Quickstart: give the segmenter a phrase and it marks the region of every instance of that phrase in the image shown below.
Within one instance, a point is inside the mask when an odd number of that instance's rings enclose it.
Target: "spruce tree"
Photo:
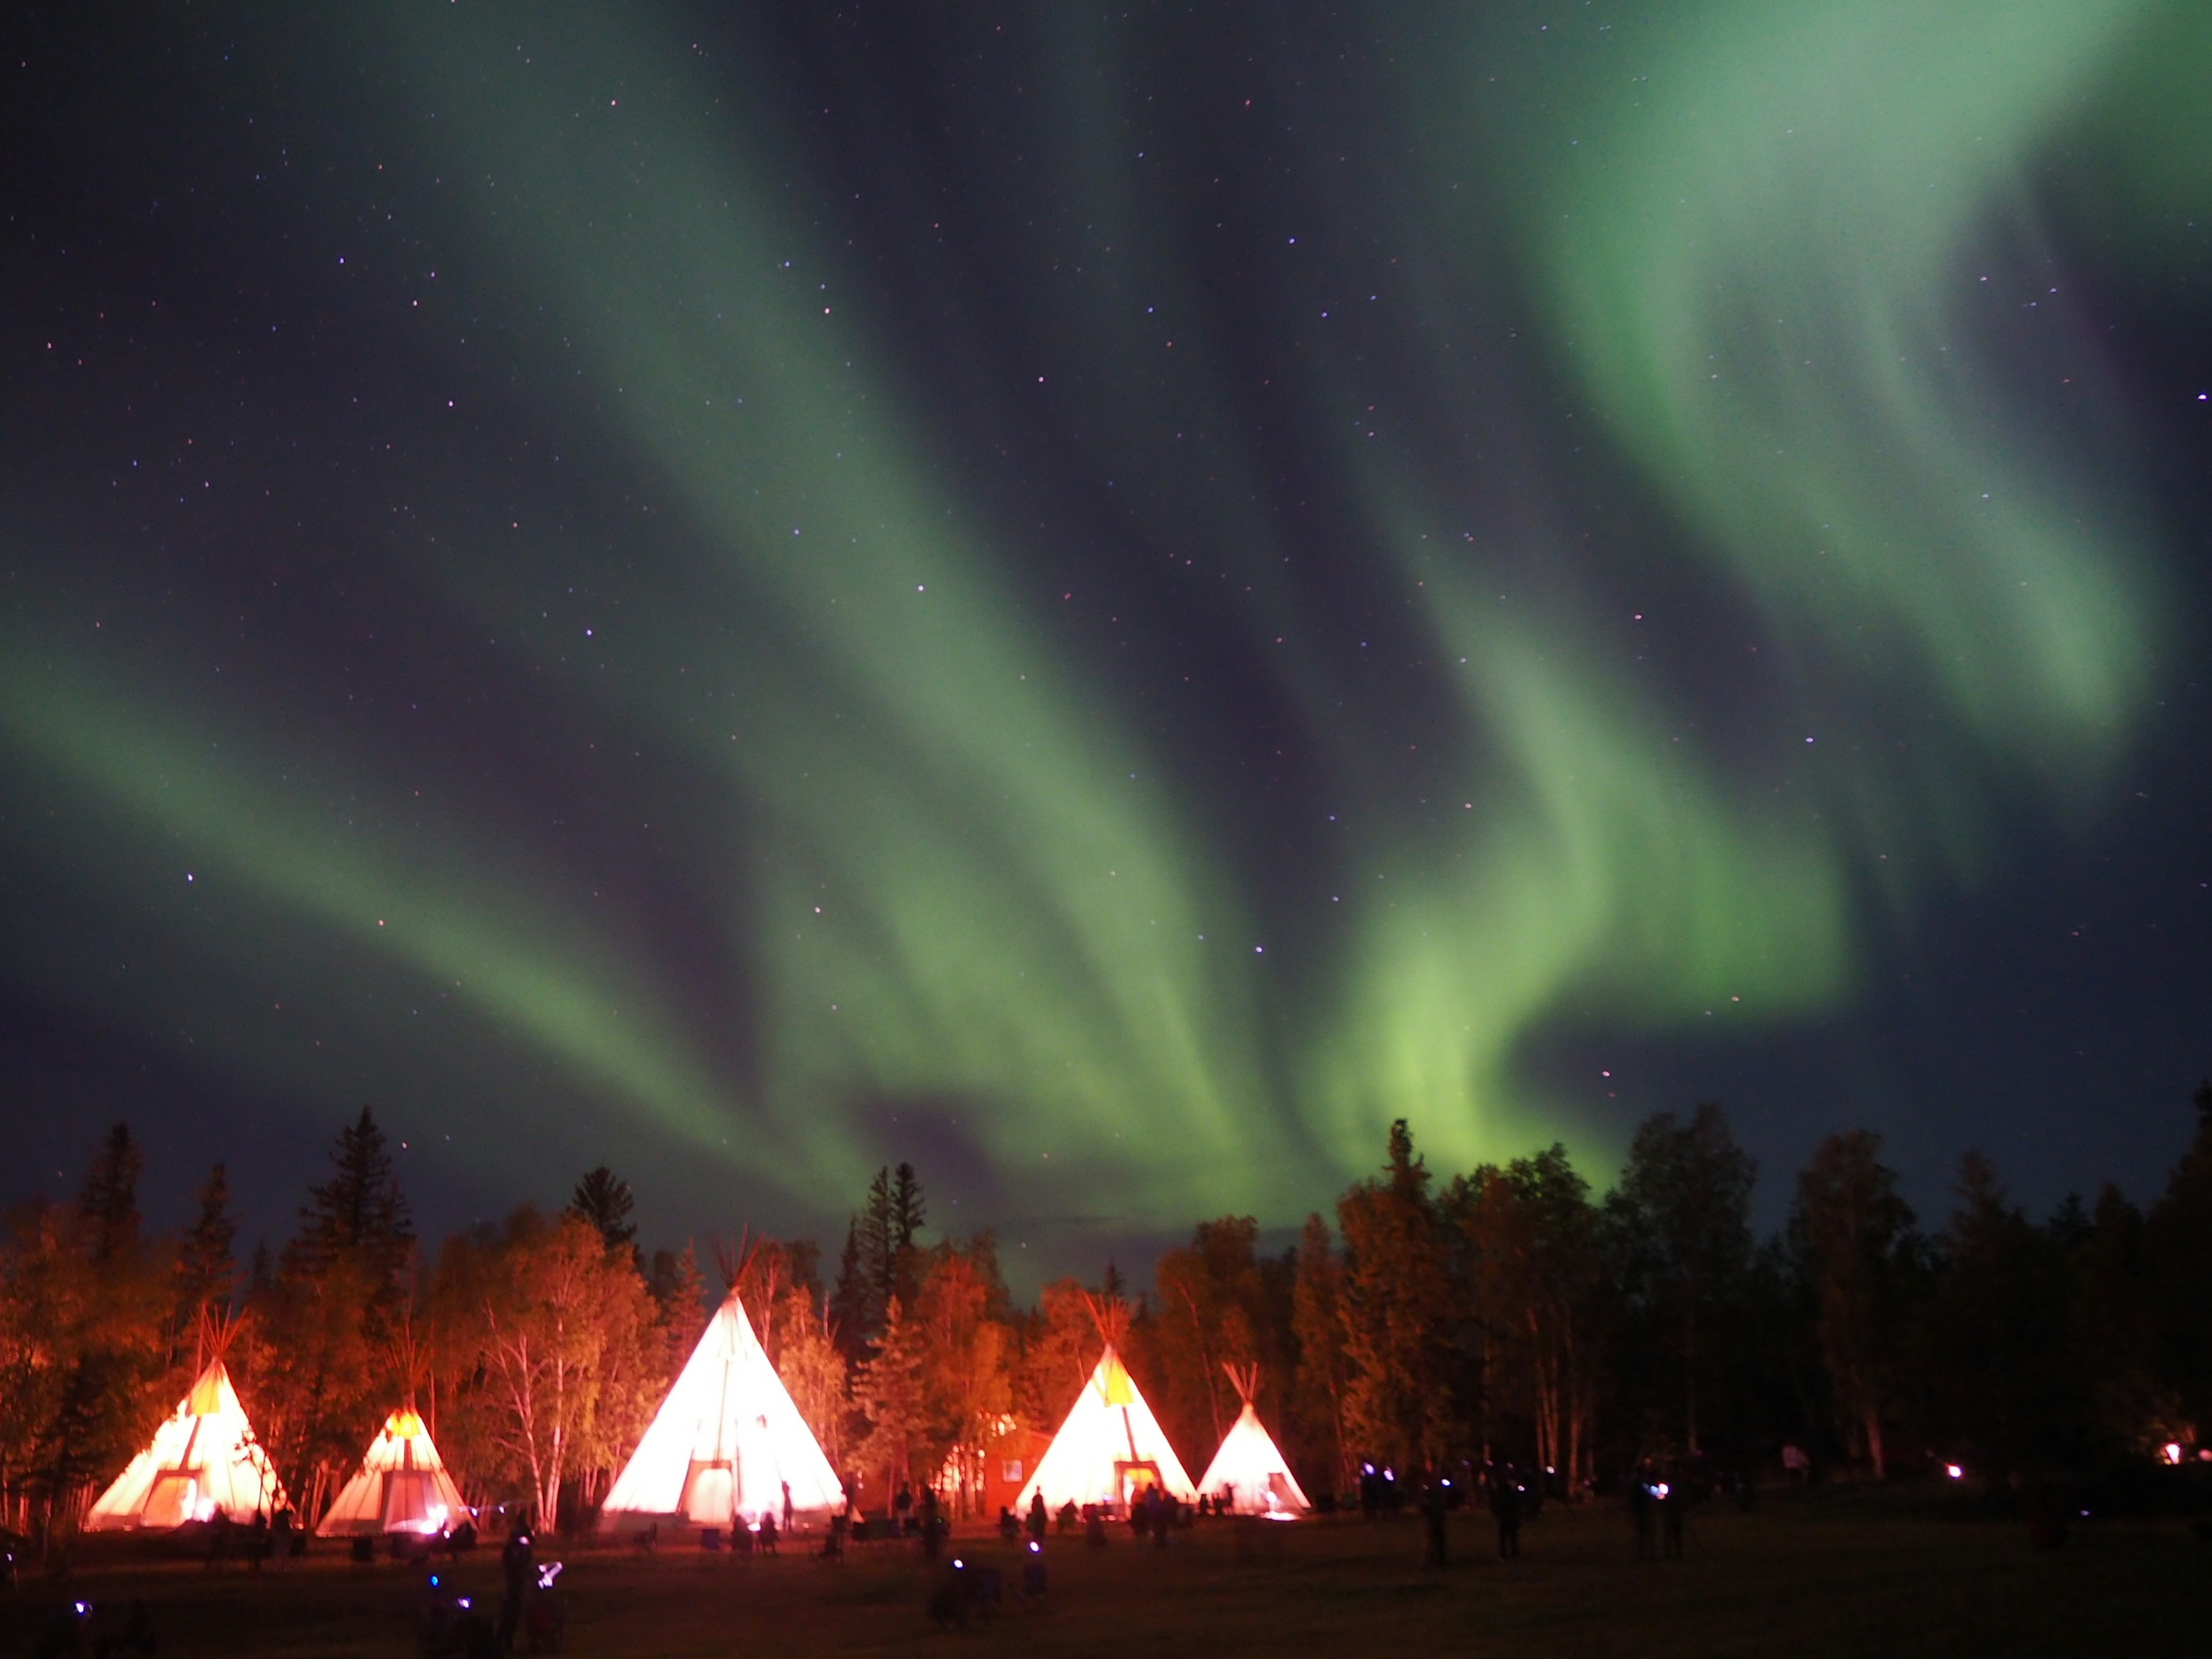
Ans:
[[[136,1185],[143,1166],[143,1154],[125,1124],[118,1122],[110,1130],[88,1170],[79,1200],[79,1216],[85,1227],[88,1255],[94,1264],[105,1266],[127,1252],[136,1243],[140,1219],[136,1203]]]
[[[577,1182],[572,1193],[568,1211],[592,1224],[611,1250],[634,1243],[637,1229],[631,1218],[635,1202],[629,1186],[605,1164],[587,1171]]]
[[[331,1154],[332,1179],[310,1189],[310,1203],[301,1211],[303,1228],[295,1244],[297,1264],[312,1273],[343,1255],[358,1255],[381,1299],[395,1295],[414,1237],[408,1206],[398,1185],[384,1133],[375,1122],[371,1107],[364,1105],[356,1121],[342,1131]]]
[[[217,1163],[200,1189],[198,1215],[182,1237],[177,1262],[177,1341],[179,1352],[193,1343],[203,1310],[228,1311],[237,1288],[238,1275],[234,1250],[236,1226],[229,1216],[226,1167]]]

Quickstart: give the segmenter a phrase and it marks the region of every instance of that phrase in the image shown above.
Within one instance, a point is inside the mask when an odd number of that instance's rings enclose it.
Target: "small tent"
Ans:
[[[1243,1401],[1242,1409],[1199,1483],[1200,1492],[1228,1511],[1288,1516],[1305,1513],[1311,1508],[1276,1445],[1257,1416],[1258,1368],[1224,1365]]]
[[[438,1534],[467,1516],[465,1504],[420,1416],[410,1406],[391,1414],[366,1452],[362,1466],[341,1490],[316,1529],[320,1536],[352,1536],[404,1533]]]
[[[1109,1340],[1093,1371],[1019,1496],[1016,1510],[1024,1510],[1040,1492],[1048,1510],[1056,1510],[1068,1502],[1124,1509],[1152,1486],[1186,1502],[1194,1502],[1197,1494],[1173,1448]]]
[[[249,1522],[256,1513],[280,1509],[285,1501],[281,1482],[258,1441],[220,1357],[207,1364],[173,1414],[158,1427],[149,1447],[140,1452],[93,1505],[84,1523],[87,1531],[165,1529],[224,1514],[234,1522]]]
[[[714,1316],[635,1449],[608,1492],[600,1524],[617,1528],[668,1522],[719,1527],[781,1512],[787,1486],[794,1511],[817,1517],[843,1507],[842,1485],[769,1360],[734,1291]]]

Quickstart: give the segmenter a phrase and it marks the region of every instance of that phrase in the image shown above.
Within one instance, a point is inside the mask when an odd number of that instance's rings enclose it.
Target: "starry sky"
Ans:
[[[1443,1171],[1565,1140],[1602,1185],[1644,1113],[1719,1098],[1765,1170],[1763,1219],[1822,1134],[1874,1127],[1929,1212],[1974,1145],[2036,1206],[2111,1178],[2146,1194],[2180,1151],[2212,1048],[2212,702],[2206,522],[2212,499],[2212,21],[2186,0],[1838,0],[1680,5],[361,7],[11,11],[0,73],[0,1099],[12,1132],[5,1198],[72,1189],[99,1129],[125,1117],[149,1146],[149,1213],[173,1222],[209,1162],[228,1161],[248,1230],[279,1237],[341,1120],[372,1103],[432,1234],[615,1165],[655,1240],[752,1225],[835,1237],[878,1164],[913,1159],[944,1227],[998,1226],[1018,1285],[1240,1211],[1287,1227],[1375,1164],[1396,1116]]]

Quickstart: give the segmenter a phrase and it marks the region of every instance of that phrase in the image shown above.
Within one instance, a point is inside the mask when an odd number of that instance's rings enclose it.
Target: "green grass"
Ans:
[[[2058,1552],[2031,1551],[2023,1525],[1947,1518],[1872,1494],[1778,1499],[1750,1516],[1711,1505],[1693,1521],[1686,1560],[1636,1562],[1626,1521],[1617,1508],[1571,1516],[1554,1507],[1524,1529],[1522,1559],[1498,1563],[1487,1517],[1454,1516],[1451,1568],[1424,1570],[1418,1522],[1200,1528],[1163,1553],[1118,1533],[1104,1552],[1053,1540],[1048,1605],[1032,1612],[1013,1606],[1017,1553],[990,1537],[956,1540],[954,1553],[1005,1568],[1008,1607],[994,1626],[939,1634],[924,1612],[930,1579],[916,1554],[880,1545],[836,1567],[798,1556],[744,1561],[672,1549],[649,1558],[616,1549],[561,1548],[570,1653],[623,1659],[689,1656],[997,1651],[1060,1655],[1279,1654],[1628,1655],[2158,1655],[2212,1652],[2212,1550],[2182,1522],[2082,1522]],[[383,1563],[368,1569],[329,1554],[258,1577],[106,1550],[82,1556],[73,1589],[116,1620],[134,1595],[155,1605],[165,1659],[180,1655],[317,1656],[319,1659],[412,1653],[417,1575]],[[0,1652],[28,1652],[34,1613],[56,1594],[33,1573],[0,1612]],[[459,1574],[485,1606],[497,1601],[497,1552],[486,1549]]]

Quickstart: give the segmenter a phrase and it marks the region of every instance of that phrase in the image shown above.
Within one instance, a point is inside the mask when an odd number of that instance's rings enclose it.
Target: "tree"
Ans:
[[[627,1251],[610,1250],[597,1229],[581,1217],[566,1213],[550,1219],[526,1206],[500,1230],[450,1242],[440,1254],[433,1296],[448,1374],[464,1379],[447,1417],[475,1468],[527,1495],[542,1528],[557,1527],[563,1482],[577,1477],[586,1491],[632,1447],[659,1394],[661,1367],[652,1300]]]
[[[194,1370],[202,1363],[198,1352],[203,1322],[210,1316],[227,1316],[238,1288],[238,1270],[234,1251],[236,1227],[228,1212],[228,1194],[225,1165],[216,1163],[199,1191],[198,1213],[180,1241],[176,1263],[175,1357],[180,1358],[187,1344],[194,1352]]]
[[[1334,1491],[1349,1491],[1353,1484],[1345,1407],[1349,1383],[1342,1305],[1342,1269],[1327,1221],[1317,1212],[1310,1216],[1303,1230],[1296,1258],[1292,1318],[1298,1353],[1291,1419],[1303,1444],[1327,1448]]]
[[[987,1231],[970,1241],[945,1241],[929,1251],[912,1318],[922,1342],[925,1474],[934,1480],[937,1471],[952,1466],[963,1513],[980,1499],[986,1450],[1003,1429],[1012,1403],[1012,1339],[1007,1321],[1007,1293],[1000,1274],[994,1237]]]
[[[1502,1409],[1527,1420],[1537,1467],[1561,1472],[1562,1485],[1571,1492],[1590,1453],[1589,1433],[1595,1407],[1595,1292],[1600,1281],[1596,1211],[1563,1145],[1504,1166],[1486,1166],[1454,1182],[1443,1206],[1461,1229],[1484,1351],[1485,1422]]]
[[[331,1154],[331,1178],[311,1188],[298,1231],[280,1254],[273,1290],[258,1303],[266,1329],[284,1332],[283,1340],[258,1344],[261,1431],[310,1521],[360,1455],[362,1424],[376,1422],[408,1384],[399,1355],[406,1324],[415,1236],[384,1134],[367,1105],[356,1121],[342,1128]]]
[[[2156,1335],[2158,1378],[2202,1437],[2212,1437],[2212,1322],[2204,1310],[2212,1308],[2212,1081],[2207,1081],[2193,1095],[2199,1123],[2193,1139],[2146,1219],[2142,1249],[2162,1313]]]
[[[105,1265],[129,1253],[137,1246],[140,1220],[135,1190],[143,1165],[143,1152],[124,1122],[112,1126],[90,1164],[80,1193],[78,1213],[87,1249],[95,1266]]]
[[[1955,1211],[1942,1241],[1943,1262],[1936,1293],[1929,1305],[1920,1346],[1938,1429],[1956,1447],[1992,1474],[2072,1460],[2082,1450],[2087,1412],[2069,1362],[2069,1289],[2065,1247],[2012,1203],[1987,1158],[1971,1151],[1961,1160]]]
[[[1059,1426],[1091,1374],[1099,1356],[1100,1336],[1091,1314],[1090,1292],[1073,1277],[1066,1277],[1042,1287],[1036,1309],[1021,1321],[1017,1331],[1018,1351],[1014,1379],[1015,1411],[1025,1420],[1048,1431]]]
[[[927,1453],[933,1427],[926,1382],[927,1331],[919,1322],[907,1319],[902,1302],[894,1295],[887,1306],[884,1325],[870,1355],[854,1376],[854,1401],[868,1427],[855,1453],[864,1469],[879,1474],[886,1492],[910,1481],[917,1467],[933,1474]]]
[[[1415,1154],[1407,1123],[1401,1119],[1391,1126],[1384,1172],[1347,1191],[1337,1206],[1346,1257],[1340,1297],[1349,1376],[1345,1401],[1345,1418],[1362,1452],[1408,1470],[1438,1464],[1454,1439],[1449,1330],[1455,1307],[1441,1227],[1429,1194],[1430,1171]]]
[[[68,1511],[95,1477],[120,1467],[139,1447],[159,1412],[153,1403],[168,1350],[167,1273],[140,1240],[137,1186],[143,1158],[126,1126],[117,1124],[95,1151],[74,1207],[35,1201],[13,1218],[0,1259],[0,1459],[27,1478],[50,1519]]]
[[[311,1273],[341,1253],[356,1253],[383,1307],[395,1304],[413,1249],[414,1237],[408,1206],[390,1158],[387,1139],[366,1104],[356,1122],[342,1130],[331,1154],[332,1179],[310,1189],[310,1202],[301,1212],[302,1228],[288,1250],[295,1270]]]
[[[673,1382],[701,1336],[701,1320],[706,1310],[706,1283],[694,1243],[688,1242],[681,1254],[660,1249],[653,1253],[648,1290],[654,1304],[656,1328],[660,1334],[664,1382]]]
[[[1748,1216],[1757,1165],[1733,1140],[1723,1109],[1715,1103],[1702,1103],[1685,1124],[1670,1113],[1656,1113],[1638,1127],[1621,1181],[1606,1203],[1618,1251],[1617,1268],[1657,1329],[1661,1346],[1671,1348],[1681,1380],[1685,1449],[1694,1457],[1700,1450],[1699,1386],[1709,1379],[1720,1344],[1714,1342],[1743,1286],[1753,1252]]]
[[[573,1189],[568,1211],[592,1225],[610,1250],[633,1245],[637,1230],[631,1218],[635,1202],[629,1186],[603,1164],[584,1173]]]
[[[1913,1212],[1898,1191],[1897,1173],[1879,1161],[1879,1136],[1855,1130],[1824,1139],[1802,1173],[1788,1229],[1790,1245],[1813,1303],[1819,1352],[1832,1402],[1853,1455],[1865,1456],[1878,1480],[1887,1472],[1883,1422],[1896,1411],[1905,1359],[1903,1343],[1923,1255]]]
[[[833,1314],[848,1356],[857,1359],[882,1328],[892,1297],[911,1303],[920,1285],[919,1233],[927,1218],[923,1188],[911,1164],[902,1163],[895,1169],[881,1167],[871,1184],[866,1206],[851,1218],[832,1304]]]
[[[849,1411],[847,1362],[836,1340],[824,1308],[818,1307],[815,1295],[805,1286],[795,1285],[786,1290],[776,1324],[781,1352],[777,1364],[778,1374],[834,1469],[844,1470]]]

